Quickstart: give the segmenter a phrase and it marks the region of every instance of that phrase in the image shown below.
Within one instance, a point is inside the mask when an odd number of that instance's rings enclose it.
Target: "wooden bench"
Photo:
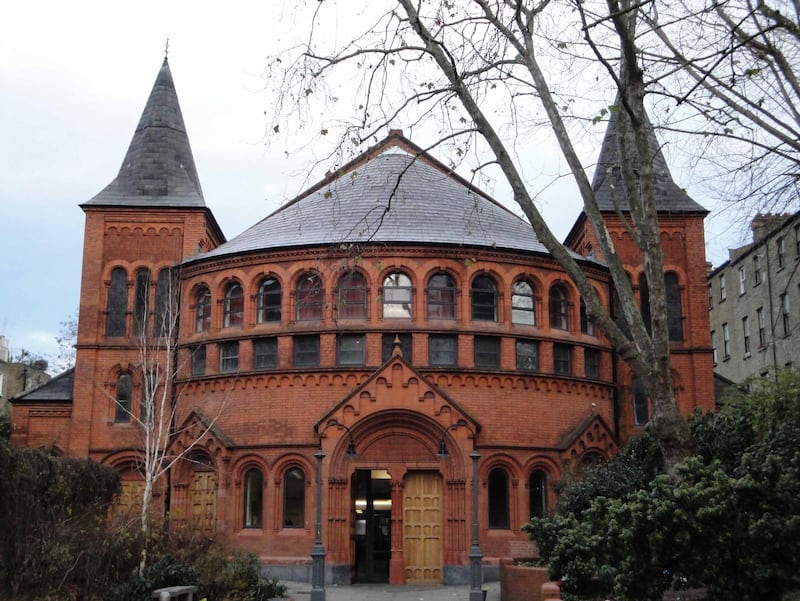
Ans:
[[[173,586],[154,590],[151,597],[160,601],[168,601],[172,600],[185,601],[193,601],[194,594],[197,590],[197,586]]]

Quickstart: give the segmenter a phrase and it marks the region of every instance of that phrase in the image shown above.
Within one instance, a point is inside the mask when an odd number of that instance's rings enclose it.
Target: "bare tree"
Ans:
[[[313,124],[324,135],[339,134],[337,149],[342,156],[372,140],[377,132],[400,121],[439,133],[431,146],[445,145],[459,158],[474,154],[473,174],[497,168],[536,235],[577,286],[589,313],[637,378],[646,383],[653,402],[652,428],[659,438],[669,467],[689,452],[687,425],[677,409],[672,386],[663,263],[656,204],[656,178],[652,162],[659,152],[645,108],[646,84],[637,35],[645,5],[633,0],[591,0],[587,2],[502,0],[397,0],[367,24],[364,33],[347,38],[341,45],[331,44],[325,25],[333,15],[325,13],[328,3],[317,4],[308,41],[270,61],[266,78],[275,85],[275,133]],[[525,139],[538,126],[546,126],[556,140],[582,198],[585,213],[594,230],[619,296],[619,307],[628,328],[619,327],[568,250],[553,235],[536,206],[534,183],[525,177]],[[590,180],[577,148],[583,127],[609,114],[616,120],[618,156],[623,188],[617,191],[618,213],[641,252],[650,295],[651,329],[646,328],[629,280],[605,226]],[[330,105],[353,101],[353,122],[313,118],[315,114],[330,115]],[[339,77],[351,78],[345,91],[335,89]],[[291,121],[299,115],[303,124]]]
[[[78,313],[76,309],[65,319],[60,322],[60,329],[56,338],[59,348],[55,363],[56,373],[60,373],[74,367],[75,363],[78,326]]]
[[[677,2],[648,2],[641,11],[640,44],[643,48],[641,61],[651,73],[650,91],[662,100],[658,103],[666,127],[683,135],[692,134],[700,147],[697,156],[723,175],[718,191],[728,201],[746,200],[744,207],[749,210],[780,211],[797,204],[800,178],[800,27],[800,4],[787,0],[681,0]]]
[[[179,414],[186,415],[186,408],[180,408],[180,391],[174,384],[183,366],[179,358],[178,348],[180,293],[180,282],[177,269],[161,271],[156,285],[155,306],[151,312],[148,305],[150,282],[145,282],[143,300],[137,304],[139,314],[134,316],[135,332],[138,337],[138,374],[141,379],[141,403],[138,413],[132,406],[125,408],[130,418],[138,427],[141,445],[138,450],[138,467],[143,480],[139,518],[141,531],[145,541],[140,559],[140,570],[145,567],[148,557],[147,538],[150,526],[152,502],[156,486],[177,462],[188,459],[192,452],[214,426],[225,405],[224,399],[213,416],[205,416],[197,429],[193,423],[186,427],[194,432],[189,444],[178,449],[170,443],[180,434]]]

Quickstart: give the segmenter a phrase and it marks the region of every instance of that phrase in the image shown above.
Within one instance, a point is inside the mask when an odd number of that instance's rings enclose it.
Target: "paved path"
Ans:
[[[469,586],[418,585],[404,585],[362,584],[364,585],[332,586],[326,587],[326,601],[467,601],[469,596]],[[288,589],[288,601],[310,601],[311,583],[287,581],[281,581]],[[484,588],[488,590],[487,601],[500,601],[499,582],[484,583]]]

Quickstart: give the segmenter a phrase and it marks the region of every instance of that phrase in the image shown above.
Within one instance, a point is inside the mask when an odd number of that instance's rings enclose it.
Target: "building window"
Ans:
[[[645,385],[638,379],[634,378],[632,383],[633,409],[634,425],[644,425],[648,423],[649,419],[649,397]]]
[[[277,338],[272,337],[262,338],[253,340],[253,365],[254,369],[271,369],[277,367]]]
[[[761,267],[760,256],[756,254],[753,258],[753,268],[754,286],[761,284],[762,276]]]
[[[154,329],[153,334],[157,337],[166,337],[173,333],[177,323],[177,285],[173,280],[172,271],[166,267],[159,272],[156,285],[155,310],[153,324]]]
[[[262,473],[259,469],[253,468],[245,472],[244,483],[244,494],[243,498],[244,506],[244,513],[243,524],[244,528],[262,528],[263,490],[263,477]]]
[[[106,313],[106,336],[111,337],[119,337],[127,335],[126,320],[126,316],[128,300],[127,277],[127,273],[124,268],[117,267],[112,270],[111,274],[107,300]]]
[[[525,280],[519,280],[513,284],[512,293],[512,322],[516,324],[529,325],[536,325],[534,288],[532,284]]]
[[[412,335],[409,333],[404,333],[390,334],[386,333],[382,335],[382,362],[388,361],[393,355],[396,337],[400,343],[400,350],[405,361],[411,364],[412,360]]]
[[[717,347],[716,342],[716,335],[715,331],[711,331],[711,336],[712,358],[712,362],[715,367],[718,361]]]
[[[669,272],[665,274],[665,290],[667,314],[668,335],[670,341],[683,341],[682,313],[682,302],[678,276],[673,272]]]
[[[294,367],[318,367],[320,363],[320,340],[319,335],[304,335],[293,337],[294,355]]]
[[[473,320],[497,321],[497,290],[495,282],[489,276],[477,276],[473,281],[471,291],[471,311]]]
[[[795,259],[800,260],[800,224],[794,226],[795,242],[796,252]]]
[[[127,372],[121,372],[118,376],[116,387],[115,401],[115,423],[126,423],[130,422],[131,412],[132,378],[131,374]]]
[[[730,358],[730,337],[729,328],[727,323],[722,323],[723,337],[723,360],[726,360]]]
[[[205,344],[192,349],[191,360],[191,376],[200,376],[205,375],[206,367],[206,349]]]
[[[233,341],[220,344],[220,372],[234,372],[239,370],[239,341]]]
[[[598,349],[584,348],[584,360],[585,376],[593,378],[599,378],[600,372],[600,353]]]
[[[776,242],[777,252],[778,265],[778,269],[782,269],[785,265],[785,256],[786,252],[785,247],[785,240],[782,236],[777,238]]]
[[[739,295],[745,294],[746,290],[746,273],[745,266],[743,265],[738,268],[739,288]]]
[[[500,338],[492,336],[475,336],[474,341],[474,364],[476,368],[496,369],[500,367]]]
[[[413,293],[410,278],[405,274],[401,272],[395,272],[388,275],[384,278],[382,299],[383,305],[383,316],[386,319],[403,318],[412,318],[412,303]]]
[[[760,307],[756,309],[758,332],[759,348],[764,348],[766,345],[765,320],[763,309]]]
[[[438,273],[430,278],[428,283],[427,298],[427,313],[428,319],[443,319],[452,320],[456,319],[456,288],[454,280],[448,274],[442,273]]]
[[[539,367],[539,347],[537,341],[527,340],[516,340],[516,366],[518,370],[527,371],[538,371]]]
[[[457,366],[457,344],[458,340],[457,335],[444,335],[432,334],[428,336],[429,356],[429,364],[436,367],[449,366]]]
[[[790,313],[789,298],[786,292],[780,295],[780,302],[782,318],[783,331],[783,335],[787,338],[790,334],[790,328],[789,317]]]
[[[337,336],[337,364],[341,366],[361,366],[365,364],[365,336],[362,334],[341,334]]]
[[[149,307],[150,271],[146,268],[140,268],[136,274],[134,294],[134,313],[133,317],[134,331],[134,335],[140,337],[147,336],[147,327]]]
[[[727,297],[726,282],[726,277],[724,273],[719,276],[720,301],[724,301]]]
[[[338,318],[343,319],[367,319],[367,287],[365,278],[360,272],[352,272],[345,275],[339,280],[338,297]]]
[[[282,294],[280,282],[275,277],[267,277],[261,284],[258,291],[257,300],[257,323],[280,322],[282,314],[281,310],[282,298]]]
[[[298,468],[292,468],[286,472],[284,477],[283,504],[283,527],[290,528],[303,528],[305,525],[305,479],[303,471]]]
[[[639,287],[640,311],[643,321],[649,334],[652,326],[651,321],[650,301],[649,294],[649,284],[646,276],[643,272],[639,277]]]
[[[228,286],[224,298],[223,327],[242,327],[243,323],[244,309],[244,296],[242,287],[239,283],[235,283]]]
[[[556,284],[550,288],[549,297],[549,304],[550,326],[552,328],[564,330],[568,330],[568,307],[566,291],[562,285]]]
[[[750,331],[749,316],[742,317],[743,340],[744,344],[744,356],[746,357],[750,356]]]
[[[708,309],[711,310],[713,309],[713,297],[712,284],[709,282],[707,286],[708,290]]]
[[[595,336],[595,326],[594,319],[589,315],[587,311],[585,302],[582,297],[580,300],[580,314],[581,330],[585,335]]]
[[[296,318],[298,321],[321,320],[323,312],[323,299],[324,295],[323,291],[321,278],[316,274],[312,273],[306,273],[301,278],[297,286],[296,299]]]
[[[496,529],[506,529],[510,528],[509,494],[509,487],[508,476],[505,470],[501,468],[495,468],[490,471],[488,479],[488,522],[489,528]]]
[[[209,290],[204,287],[197,292],[195,313],[196,321],[196,333],[207,332],[210,330],[211,322],[211,295]]]
[[[537,469],[532,472],[529,479],[529,504],[531,517],[544,517],[547,513],[547,476],[545,472]]]
[[[571,345],[557,343],[553,345],[553,351],[554,373],[561,375],[570,375],[572,372],[572,349]]]

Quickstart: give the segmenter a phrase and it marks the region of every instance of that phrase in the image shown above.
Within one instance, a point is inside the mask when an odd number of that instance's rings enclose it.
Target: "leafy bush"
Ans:
[[[629,448],[605,467],[589,471],[584,479],[567,484],[555,516],[533,520],[523,528],[536,540],[543,558],[549,563],[552,577],[564,578],[563,589],[572,594],[605,593],[626,601],[659,599],[668,588],[705,587],[710,600],[737,599],[748,601],[780,598],[787,592],[800,588],[800,373],[785,371],[774,380],[761,380],[751,383],[752,393],[730,400],[718,413],[693,417],[692,429],[697,451],[669,476],[653,472],[652,453],[632,454]],[[640,449],[650,444],[639,441]]]
[[[104,596],[104,601],[149,601],[152,597],[152,591],[164,587],[182,585],[200,585],[200,576],[196,569],[190,566],[180,563],[170,555],[164,555],[155,562],[147,566],[140,574],[136,573],[126,581],[116,586],[112,586]]]

